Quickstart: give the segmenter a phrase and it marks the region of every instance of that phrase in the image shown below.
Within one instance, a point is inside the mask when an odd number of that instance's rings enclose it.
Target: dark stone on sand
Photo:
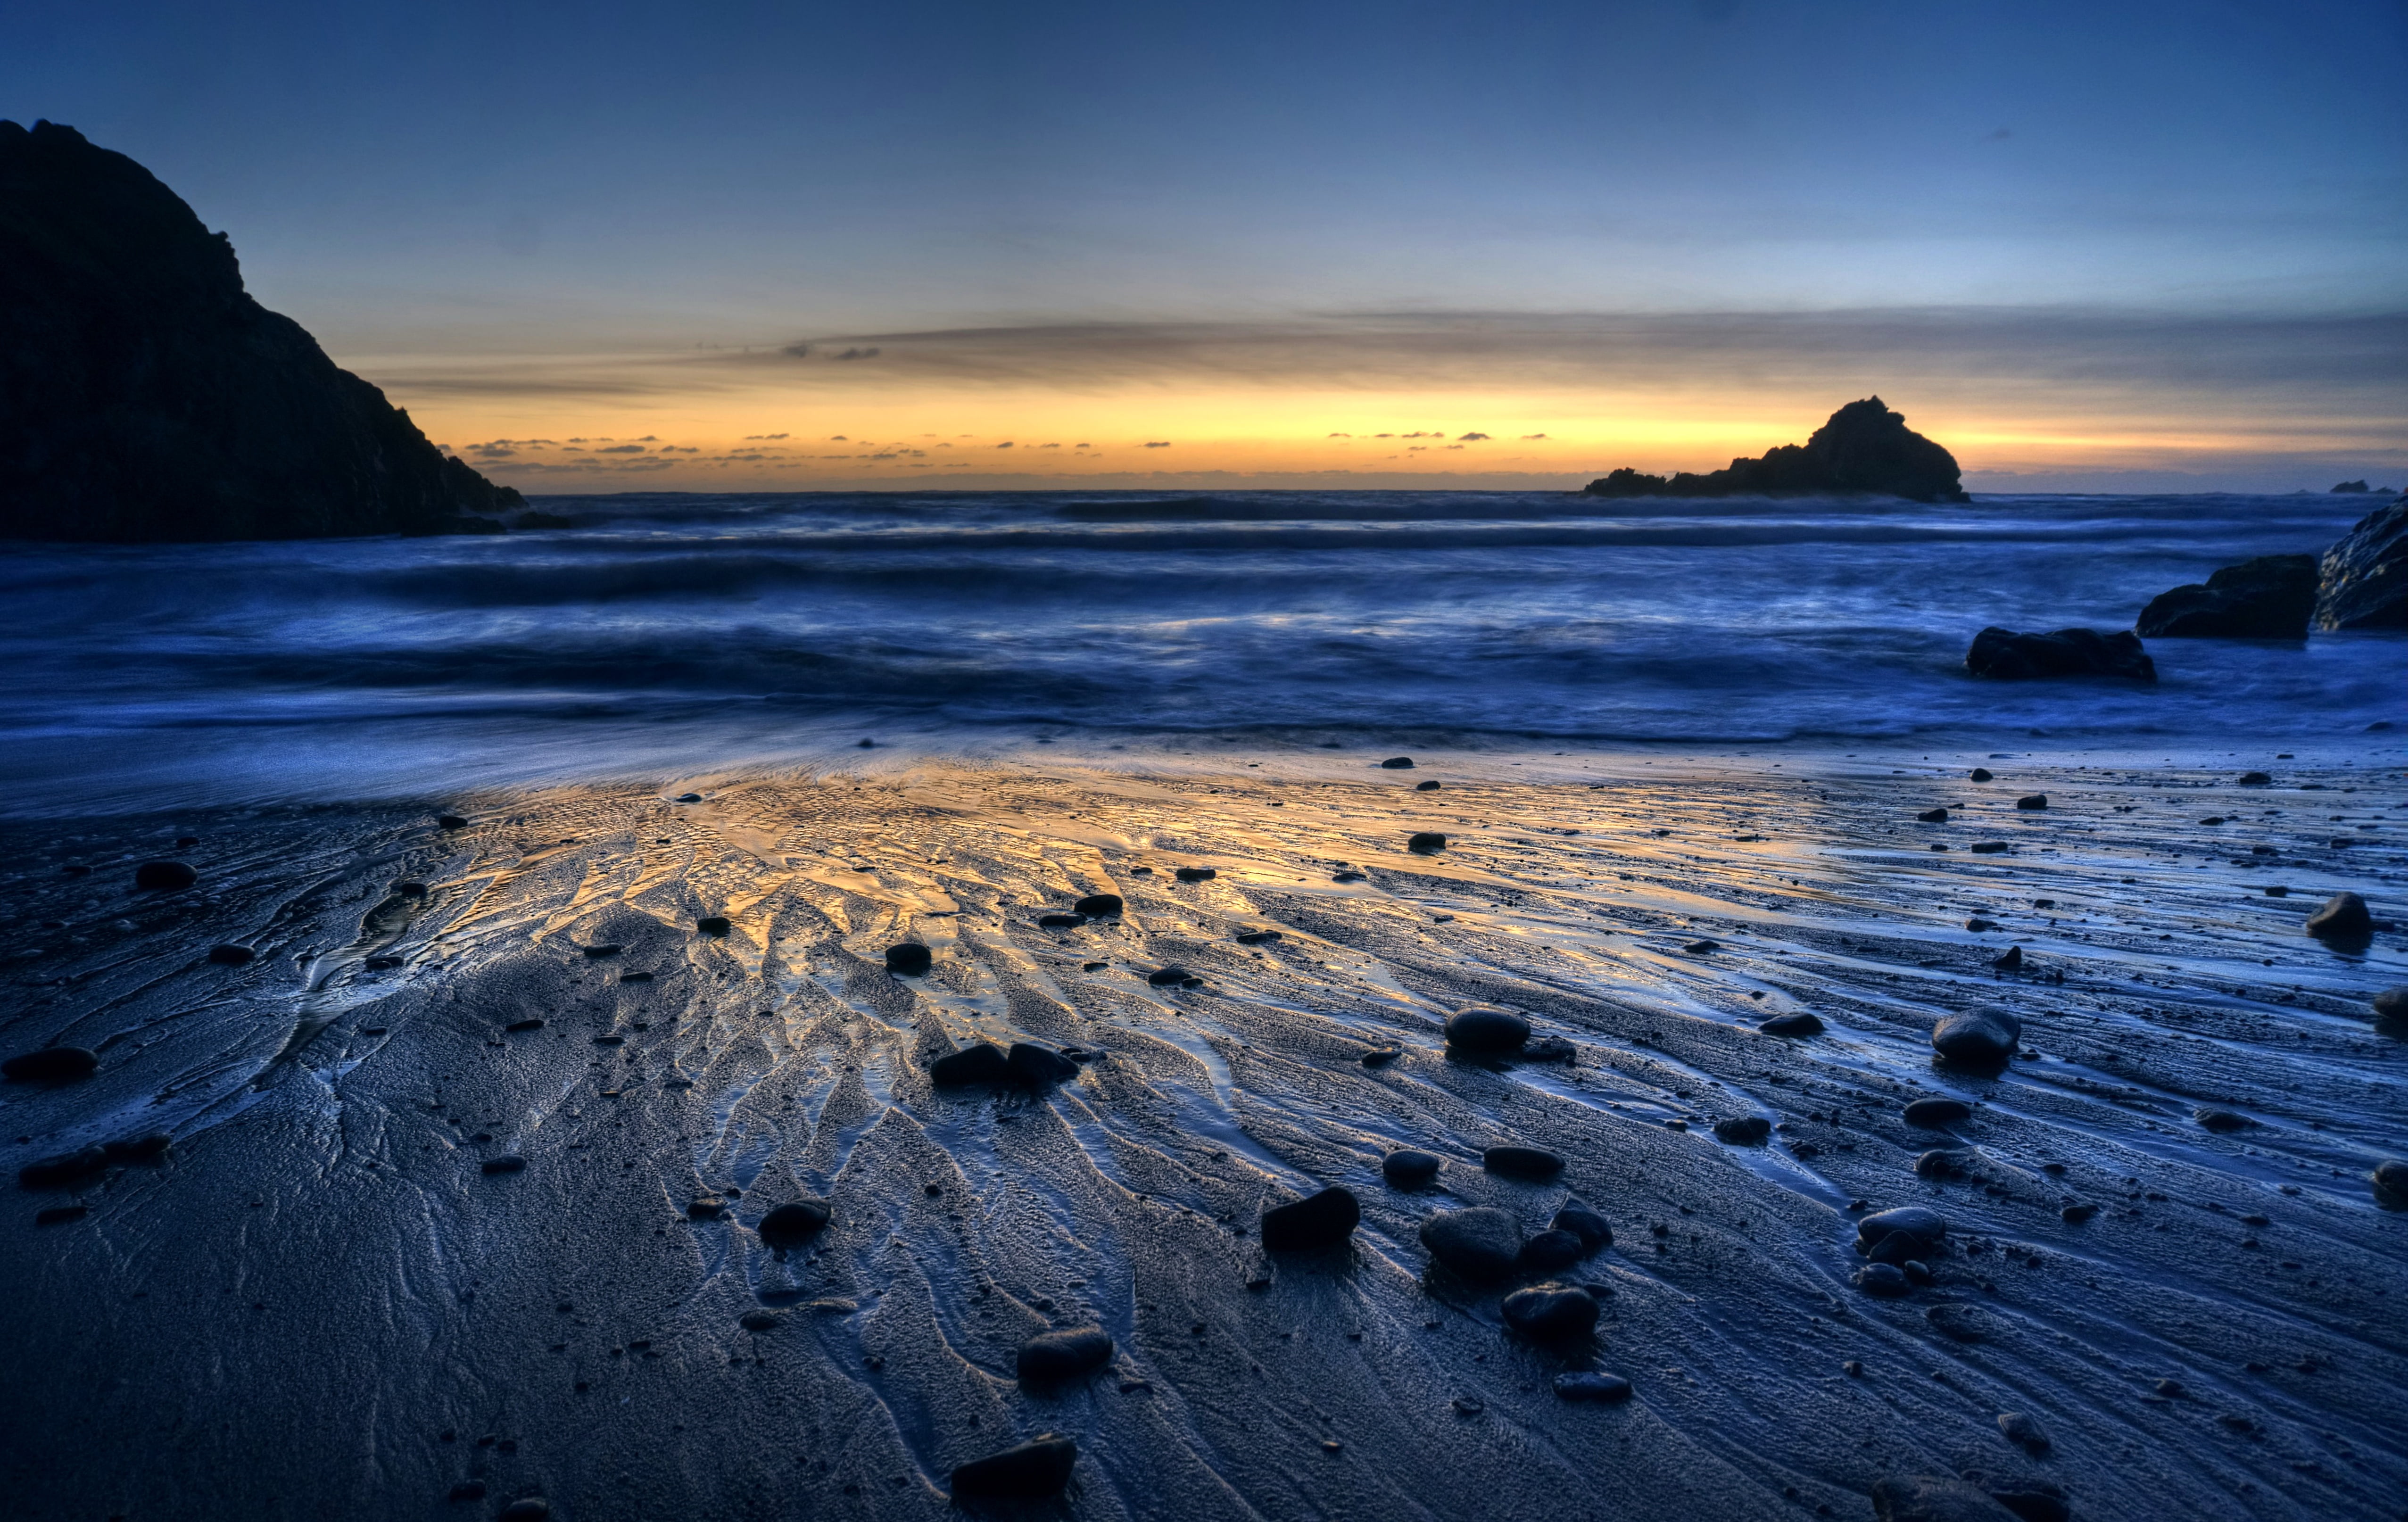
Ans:
[[[2245,1115],[2227,1109],[2207,1106],[2194,1112],[2194,1120],[2205,1129],[2220,1133],[2230,1133],[2253,1127],[2258,1123]]]
[[[1270,1251],[1306,1251],[1331,1248],[1346,1242],[1361,1217],[1360,1204],[1351,1191],[1333,1185],[1297,1201],[1265,1211],[1260,1222],[1261,1245]]]
[[[1894,1264],[1877,1262],[1869,1264],[1853,1274],[1853,1282],[1865,1292],[1881,1298],[1898,1298],[1910,1293],[1914,1286],[1902,1270]]]
[[[247,965],[256,958],[256,953],[252,948],[228,943],[213,946],[208,954],[207,961],[214,966],[237,967]]]
[[[1949,817],[1948,811],[1944,807],[1933,809],[1917,813],[1916,817],[1918,821],[1928,823],[1945,823]]]
[[[2392,1209],[2408,1209],[2408,1161],[2386,1159],[2376,1166],[2370,1173],[2369,1179],[2379,1203]]]
[[[2060,1219],[2069,1224],[2079,1225],[2094,1217],[2099,1212],[2100,1206],[2086,1201],[2066,1204],[2059,1212]]]
[[[147,891],[179,891],[192,887],[196,881],[197,874],[190,865],[180,862],[162,860],[143,863],[136,869],[135,883],[136,889]]]
[[[1549,1229],[1568,1231],[1579,1239],[1587,1254],[1598,1252],[1612,1245],[1613,1238],[1610,1223],[1599,1213],[1584,1206],[1576,1203],[1566,1205],[1555,1213]]]
[[[1971,1170],[1975,1156],[1966,1148],[1937,1148],[1924,1152],[1915,1159],[1914,1171],[1918,1177],[1935,1181],[1957,1178]]]
[[[42,1208],[36,1213],[34,1223],[37,1228],[69,1223],[84,1218],[89,1213],[88,1207],[81,1204],[67,1204]]]
[[[2009,842],[1991,840],[1971,843],[1968,848],[1972,854],[2004,854],[2010,850]]]
[[[481,1171],[488,1175],[514,1173],[523,1170],[526,1166],[526,1158],[516,1154],[505,1154],[485,1159],[480,1166]]]
[[[1612,1403],[1628,1400],[1633,1392],[1631,1382],[1620,1376],[1596,1371],[1569,1371],[1555,1375],[1551,1385],[1559,1398],[1570,1401]]]
[[[1040,927],[1063,929],[1082,927],[1089,922],[1087,916],[1078,913],[1053,912],[1041,915],[1037,922]]]
[[[2373,925],[2368,907],[2361,897],[2355,893],[2344,892],[2332,896],[2304,922],[2306,932],[2313,937],[2331,941],[2363,940],[2371,937]]]
[[[1249,946],[1277,941],[1283,938],[1281,931],[1269,929],[1260,929],[1237,933],[1233,938],[1237,943]]]
[[[1985,933],[2000,928],[1996,923],[1977,916],[1965,921],[1964,928],[1970,933]]]
[[[1762,1146],[1770,1140],[1770,1123],[1767,1118],[1759,1116],[1742,1116],[1718,1120],[1713,1127],[1713,1133],[1719,1141],[1731,1145]]]
[[[1971,769],[1969,775],[1969,780],[1979,783],[1994,780],[1994,774],[1986,768],[1977,767]]]
[[[155,1130],[126,1139],[112,1140],[102,1143],[102,1150],[109,1161],[122,1163],[154,1162],[163,1157],[172,1143],[172,1138],[165,1130]]]
[[[2371,1009],[2376,1020],[2386,1022],[2408,1022],[2408,985],[2390,987],[2375,995],[2370,1002]]]
[[[72,1153],[60,1155],[26,1165],[19,1170],[19,1183],[23,1189],[36,1190],[70,1186],[103,1170],[110,1160],[105,1148],[92,1144]]]
[[[492,513],[523,505],[517,492],[494,486],[459,460],[443,455],[377,388],[336,366],[297,323],[264,309],[246,292],[232,244],[133,159],[92,145],[70,126],[39,121],[30,129],[0,122],[0,352],[7,368],[0,438],[0,540],[212,541],[501,528]]]
[[[1523,1240],[1520,1225],[1512,1213],[1489,1206],[1433,1214],[1420,1228],[1419,1238],[1437,1262],[1469,1280],[1496,1280],[1509,1275],[1516,1269]]]
[[[1177,881],[1184,883],[1196,883],[1214,880],[1217,876],[1217,869],[1209,868],[1188,867],[1175,869],[1174,875]]]
[[[1410,836],[1407,845],[1408,852],[1426,854],[1444,850],[1447,844],[1447,838],[1443,833],[1431,831],[1414,832]]]
[[[2019,811],[2045,811],[2048,807],[2048,799],[2045,794],[2036,794],[2017,797],[2014,806]]]
[[[1183,969],[1172,965],[1148,974],[1147,983],[1154,986],[1170,986],[1184,984],[1194,975]]]
[[[1936,1129],[1969,1120],[1972,1113],[1971,1106],[1961,1100],[1944,1098],[1930,1098],[1912,1101],[1904,1109],[1903,1117],[1908,1124],[1921,1127]]]
[[[884,966],[890,973],[904,976],[922,976],[930,971],[933,964],[932,953],[926,946],[913,942],[905,942],[888,947],[884,954]]]
[[[504,1027],[507,1032],[523,1032],[544,1028],[546,1022],[540,1017],[530,1017],[509,1023]]]
[[[2144,638],[2200,638],[2285,639],[2305,639],[2317,596],[2317,564],[2315,555],[2279,554],[2258,557],[2214,571],[2206,583],[2183,584],[2150,600],[2136,621],[2135,632]]]
[[[2272,775],[2264,771],[2253,770],[2243,773],[2237,780],[2238,785],[2252,786],[2271,785],[2272,782]]]
[[[1904,1236],[1920,1250],[1935,1250],[1945,1240],[1946,1224],[1936,1212],[1922,1206],[1904,1206],[1866,1215],[1857,1222],[1857,1237],[1860,1249],[1870,1249],[1895,1236]]]
[[[1395,1062],[1404,1055],[1400,1048],[1377,1048],[1364,1053],[1358,1060],[1366,1068],[1380,1068]]]
[[[456,830],[467,827],[468,820],[462,816],[449,813],[437,816],[437,823],[440,828],[447,830]]]
[[[1977,634],[1966,657],[1966,668],[1972,676],[1999,680],[2028,680],[2100,675],[2152,682],[2157,680],[2153,662],[2144,652],[2139,638],[2128,630],[2102,636],[2089,628],[2070,628],[2048,633],[2021,633],[1991,625]]]
[[[1536,1341],[1562,1341],[1585,1336],[1594,1330],[1598,1315],[1597,1300],[1584,1288],[1550,1284],[1525,1288],[1506,1297],[1499,1309],[1509,1328],[1522,1335]]]
[[[1472,1007],[1456,1012],[1446,1021],[1445,1039],[1448,1046],[1469,1053],[1502,1053],[1519,1049],[1529,1038],[1530,1027],[1526,1019],[1511,1012],[1483,1007]]]
[[[963,1464],[951,1473],[951,1489],[954,1498],[1037,1500],[1058,1494],[1067,1485],[1076,1463],[1077,1446],[1070,1438],[1049,1433],[998,1453]]]
[[[1930,1040],[1933,1050],[1947,1063],[1969,1068],[1995,1068],[2005,1063],[2013,1055],[2021,1035],[2021,1022],[2014,1014],[2000,1006],[1982,1006],[1971,1011],[1943,1017],[1936,1026]]]
[[[387,955],[378,955],[366,958],[362,966],[368,970],[385,970],[403,966],[403,960],[400,956]]]
[[[1383,760],[1379,765],[1383,769],[1412,769],[1415,764],[1409,756],[1397,756]]]
[[[59,1045],[42,1048],[0,1061],[0,1076],[13,1082],[44,1083],[62,1083],[88,1078],[97,1070],[97,1056],[93,1051],[76,1046]]]
[[[1820,1018],[1810,1012],[1797,1012],[1773,1017],[1759,1024],[1757,1029],[1766,1034],[1778,1037],[1799,1038],[1809,1037],[1822,1033],[1826,1027]]]
[[[1110,894],[1097,894],[1082,897],[1073,904],[1073,912],[1093,917],[1119,917],[1124,912],[1124,902],[1120,896]]]
[[[654,974],[648,970],[636,970],[623,973],[619,981],[623,984],[649,983],[654,980]]]
[[[617,1046],[624,1044],[625,1036],[617,1034],[595,1035],[592,1040],[595,1044],[606,1046]]]
[[[1441,784],[1436,780],[1427,780],[1416,784],[1415,790],[1422,792],[1437,791],[1440,789]]]
[[[1585,1254],[1580,1238],[1568,1230],[1551,1228],[1533,1235],[1525,1242],[1519,1255],[1519,1265],[1526,1271],[1542,1274],[1556,1272],[1578,1262]]]
[[[1961,486],[1958,464],[1944,447],[1907,428],[1904,418],[1874,396],[1842,405],[1802,445],[1789,444],[1769,450],[1762,457],[1735,457],[1727,467],[1701,475],[1684,471],[1667,478],[1623,467],[1587,484],[1584,494],[1612,497],[1699,497],[1875,495],[1928,503],[1960,503],[1970,500]]]
[[[1489,1172],[1504,1176],[1537,1181],[1552,1179],[1561,1172],[1565,1165],[1560,1156],[1546,1150],[1516,1145],[1504,1145],[1486,1149],[1483,1155],[1483,1168]]]
[[[547,1500],[539,1497],[528,1497],[515,1500],[504,1507],[497,1516],[496,1522],[546,1522],[552,1513]]]
[[[1012,1076],[1020,1083],[1031,1087],[1043,1087],[1066,1082],[1078,1076],[1080,1070],[1077,1063],[1054,1050],[1028,1042],[1014,1042],[1008,1051],[1007,1064]]]
[[[2015,1515],[1980,1488],[1949,1476],[1888,1476],[1874,1482],[1871,1492],[1876,1522],[2014,1522]]]
[[[2017,971],[2022,969],[2024,958],[2019,945],[2011,945],[2006,952],[1992,959],[1990,964],[1994,969],[2002,972]]]
[[[981,1041],[937,1058],[930,1066],[931,1080],[939,1086],[953,1086],[1009,1082],[1012,1075],[1006,1051],[991,1043]]]
[[[810,1240],[827,1226],[831,1217],[830,1207],[825,1201],[807,1199],[784,1202],[768,1211],[756,1225],[755,1231],[765,1244],[776,1249],[796,1246]]]
[[[2408,496],[2368,513],[2323,555],[2314,623],[2323,631],[2408,628]]]
[[[1997,1418],[1998,1425],[2007,1440],[2034,1454],[2045,1452],[2051,1445],[2049,1438],[2035,1420],[2025,1413],[2000,1413]],[[1934,1313],[1943,1308],[1934,1307]]]
[[[1426,1187],[1436,1180],[1443,1166],[1442,1159],[1435,1155],[1414,1149],[1399,1149],[1386,1155],[1382,1161],[1383,1177],[1389,1185],[1399,1189],[1415,1190]]]
[[[1052,1385],[1084,1377],[1108,1364],[1116,1349],[1112,1339],[1102,1328],[1093,1326],[1047,1331],[1023,1343],[1017,1352],[1016,1373],[1022,1384]]]
[[[1683,948],[1684,952],[1689,955],[1707,955],[1721,950],[1719,943],[1710,939],[1702,939],[1686,944]]]
[[[696,928],[699,933],[714,937],[724,937],[731,933],[732,924],[726,916],[710,915],[700,917],[696,922]]]

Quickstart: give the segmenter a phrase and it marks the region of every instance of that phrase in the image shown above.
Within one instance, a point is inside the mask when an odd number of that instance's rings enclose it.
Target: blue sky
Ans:
[[[1578,323],[1635,314],[2098,311],[2156,320],[2355,319],[2408,310],[2399,248],[2408,245],[2407,8],[2397,4],[1860,5],[1699,0],[1658,5],[787,6],[229,6],[105,3],[19,9],[0,61],[0,116],[62,120],[145,163],[235,239],[254,291],[452,431],[566,425],[543,409],[580,375],[677,389],[656,361],[829,337],[1075,324],[1304,323],[1334,387],[1363,381],[1332,318],[1456,312]],[[1663,358],[1668,381],[1734,397],[1722,410],[1742,432],[1785,408],[1724,350]],[[678,426],[752,415],[757,384],[693,367]],[[2330,391],[2329,413],[2398,419],[2398,355]],[[1234,351],[1182,381],[1174,345],[1143,383],[1209,393],[1255,383]],[[2118,397],[2198,410],[2181,354],[2168,350],[2157,376],[2115,380]],[[1797,409],[1805,404],[1849,376],[1796,375]],[[1264,392],[1266,408],[1294,407],[1293,366]],[[793,405],[821,409],[836,382],[813,375]]]

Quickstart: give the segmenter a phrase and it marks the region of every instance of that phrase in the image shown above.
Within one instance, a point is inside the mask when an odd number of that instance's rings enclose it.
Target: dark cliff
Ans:
[[[1890,411],[1877,395],[1843,406],[1802,445],[1780,445],[1759,458],[1736,458],[1727,468],[1702,475],[1684,471],[1668,479],[1623,467],[1584,488],[1587,494],[1616,497],[1839,495],[1882,495],[1926,502],[1967,502],[1956,462],[1944,447],[1906,428],[1903,415]]]
[[[139,165],[58,124],[0,122],[0,538],[103,541],[207,540],[494,530],[491,515],[521,506],[520,495],[442,453],[375,387],[335,366],[303,327],[261,306],[245,292],[232,245]]]

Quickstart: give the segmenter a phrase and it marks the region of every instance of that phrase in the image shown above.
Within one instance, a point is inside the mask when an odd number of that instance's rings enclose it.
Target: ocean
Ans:
[[[2071,745],[2344,740],[2403,709],[2396,639],[2321,635],[2302,644],[2153,640],[2159,682],[1982,682],[1964,674],[1961,655],[1978,628],[2128,627],[2151,596],[2253,554],[2323,551],[2369,504],[2341,495],[1983,496],[1970,506],[1820,500],[1609,501],[1556,493],[1386,492],[1113,493],[557,495],[532,502],[578,526],[499,536],[145,547],[18,546],[0,561],[0,595],[12,610],[0,666],[0,761],[20,811],[83,810],[397,796],[419,790],[805,763],[861,741],[965,752],[1069,739],[1094,745],[1208,735],[1295,744],[1723,745],[1837,740]]]

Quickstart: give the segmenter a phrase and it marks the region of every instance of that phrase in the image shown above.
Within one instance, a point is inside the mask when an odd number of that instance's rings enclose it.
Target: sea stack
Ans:
[[[233,246],[142,166],[58,123],[0,122],[0,538],[35,540],[187,541],[500,531],[498,513],[523,506],[523,498],[438,451],[375,386],[337,366],[297,323],[265,309],[245,291]]]
[[[1934,503],[1966,503],[1958,465],[1943,446],[1905,427],[1905,419],[1874,395],[1840,408],[1803,445],[1783,445],[1757,458],[1736,458],[1727,468],[1701,475],[1683,471],[1668,479],[1624,467],[1588,484],[1584,493],[1610,497],[1870,495]]]

